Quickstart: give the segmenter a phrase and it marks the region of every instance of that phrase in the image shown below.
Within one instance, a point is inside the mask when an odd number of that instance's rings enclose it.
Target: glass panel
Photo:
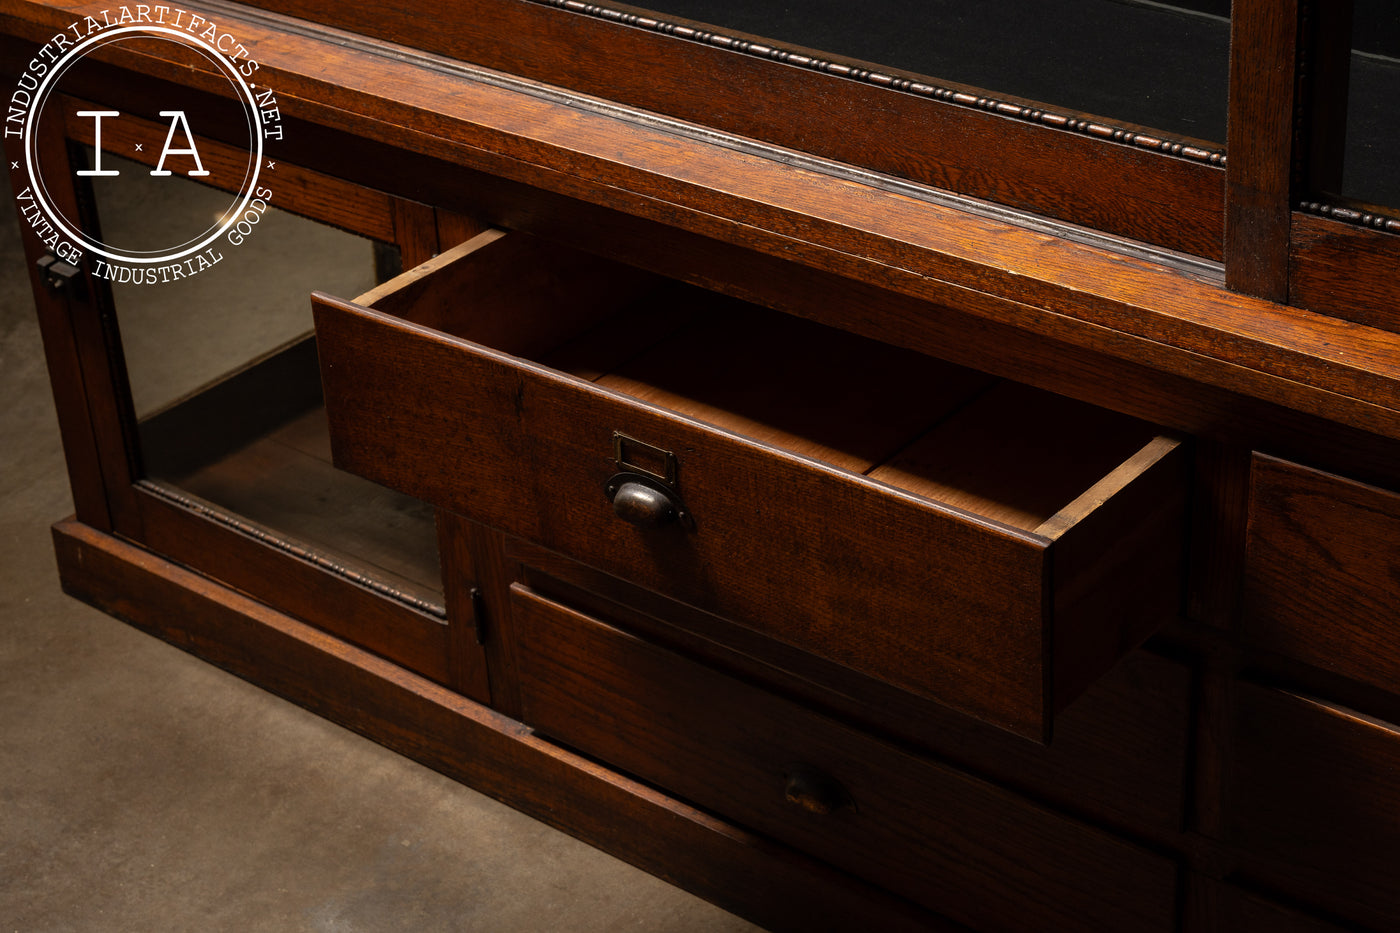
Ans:
[[[343,565],[365,572],[413,596],[441,606],[442,591],[432,510],[423,503],[332,468],[308,296],[315,288],[346,296],[359,295],[395,270],[396,252],[382,245],[269,207],[252,233],[236,249],[220,240],[221,261],[195,275],[161,284],[111,284],[137,420],[144,474]],[[148,167],[103,153],[103,169],[117,168],[119,176],[90,178],[106,243],[138,247],[144,236],[154,243],[174,242],[167,227],[203,218],[212,223],[231,207],[232,196],[181,177],[151,178]]]
[[[1175,0],[1171,3],[1148,0],[1000,0],[975,4],[960,0],[813,0],[799,4],[780,0],[653,0],[645,5],[660,18],[677,17],[709,24],[718,32],[746,32],[785,47],[801,47],[923,77],[928,83],[972,85],[993,95],[1043,103],[1048,108],[1098,115],[1109,122],[1134,124],[1176,136],[1224,144],[1228,82],[1229,0]]]
[[[1396,137],[1396,109],[1400,99],[1400,4],[1393,0],[1357,0],[1354,13],[1342,190],[1346,198],[1372,205],[1400,208],[1400,141]]]

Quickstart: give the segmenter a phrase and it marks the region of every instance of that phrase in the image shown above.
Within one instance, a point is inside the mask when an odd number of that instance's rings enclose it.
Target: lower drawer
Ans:
[[[1237,686],[1234,738],[1235,755],[1228,795],[1230,839],[1240,848],[1243,869],[1266,885],[1379,929],[1400,929],[1400,737],[1400,728],[1328,703],[1248,683]]]
[[[919,757],[516,586],[512,589],[512,622],[516,635],[523,717],[531,727],[613,765],[980,930],[1169,930],[1175,927],[1175,864],[1075,821],[1039,808],[999,788]]]

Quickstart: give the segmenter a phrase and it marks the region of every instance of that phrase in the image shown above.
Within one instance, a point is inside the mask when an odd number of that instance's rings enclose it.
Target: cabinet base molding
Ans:
[[[518,722],[117,537],[68,518],[52,527],[61,580],[67,593],[177,647],[716,904],[774,930],[955,930],[957,926],[832,870],[771,841],[728,824],[540,738]]]

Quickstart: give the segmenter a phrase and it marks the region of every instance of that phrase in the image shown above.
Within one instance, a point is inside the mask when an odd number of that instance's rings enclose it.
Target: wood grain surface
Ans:
[[[433,30],[424,31],[412,10],[349,7],[310,0],[264,0],[259,6],[366,35],[393,41],[790,148],[1212,258],[1219,258],[1223,178],[1218,165],[1165,155],[1141,146],[1117,144],[1125,136],[1099,119],[1068,111],[1060,128],[1008,117],[1021,108],[1006,100],[998,111],[983,92],[955,86],[970,106],[912,94],[720,48],[520,0],[489,0],[475,5],[468,16],[443,10]],[[1110,182],[1087,188],[1079,182],[1089,171]],[[830,133],[833,114],[860,114]],[[1068,130],[1080,122],[1100,127],[1096,135]],[[1028,104],[1024,110],[1043,113],[1045,104]],[[1000,170],[1009,158],[1016,171]]]
[[[523,715],[527,723],[618,766],[878,882],[980,930],[1174,929],[1175,872],[1171,863],[1028,805],[986,784],[871,739],[839,723],[718,674],[516,586],[512,591],[514,623],[520,630]],[[798,771],[817,773],[836,783],[847,798],[828,813],[813,813],[785,799],[785,785]]]
[[[1344,918],[1377,929],[1393,929],[1400,921],[1393,881],[1400,869],[1400,790],[1393,777],[1400,772],[1400,728],[1320,700],[1246,683],[1238,686],[1234,730],[1236,741],[1230,787],[1230,838],[1241,850],[1242,870],[1275,888],[1312,902]]]
[[[344,177],[395,182],[447,207],[465,211],[486,189],[447,183],[432,172],[404,172],[416,155],[653,220],[907,294],[1118,358],[1134,359],[1161,371],[1392,436],[1400,436],[1400,417],[1395,416],[1397,340],[1384,332],[1229,294],[1197,270],[1075,237],[1068,229],[1042,232],[1029,216],[1014,224],[975,209],[790,166],[784,160],[708,143],[644,120],[601,115],[537,94],[494,86],[449,61],[376,55],[373,48],[321,40],[314,33],[280,34],[270,22],[238,22],[251,36],[266,38],[264,67],[287,96],[287,120],[308,120],[359,134],[355,149],[320,146],[306,154]],[[141,55],[114,52],[111,58],[181,82],[192,95],[216,88],[216,80]],[[11,27],[16,34],[44,37],[72,11],[20,3]],[[498,221],[517,226],[539,216],[523,205]],[[318,130],[308,123],[307,145]]]
[[[1258,454],[1253,461],[1242,620],[1242,633],[1255,645],[1394,692],[1400,689],[1400,494]]]
[[[654,642],[671,647],[705,663],[862,726],[903,746],[922,749],[939,759],[1099,824],[1126,828],[1133,836],[1176,841],[1183,824],[1185,806],[1180,777],[1186,773],[1192,673],[1184,664],[1144,651],[1131,652],[1056,718],[1053,742],[1038,744],[807,653],[783,645],[729,621],[686,606],[523,541],[511,540],[507,546],[519,581],[544,597],[620,624]]]

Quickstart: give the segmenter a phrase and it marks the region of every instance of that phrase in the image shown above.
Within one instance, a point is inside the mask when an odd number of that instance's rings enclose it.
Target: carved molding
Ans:
[[[1208,164],[1222,166],[1227,162],[1224,150],[1209,149],[1055,112],[939,86],[817,58],[777,47],[575,0],[529,0],[534,3],[704,44],[751,56],[900,91],[968,108],[986,111],[1012,118]]]
[[[1325,202],[1315,201],[1304,201],[1297,206],[1303,212],[1336,220],[1352,225],[1394,233],[1400,233],[1400,219],[1380,214],[1376,214]]]
[[[144,490],[180,508],[210,519],[245,536],[314,565],[337,576],[432,617],[446,621],[447,613],[445,607],[411,595],[343,565],[310,548],[268,532],[264,529],[182,493],[164,484],[148,480],[139,480],[137,485]]]

